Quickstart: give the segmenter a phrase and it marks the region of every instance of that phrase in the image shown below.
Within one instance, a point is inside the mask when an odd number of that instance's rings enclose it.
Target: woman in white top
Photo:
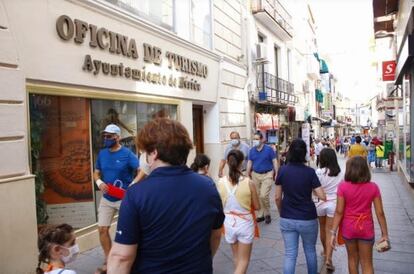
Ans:
[[[339,184],[343,179],[343,175],[339,166],[335,150],[330,148],[324,148],[320,154],[320,168],[315,171],[326,194],[327,201],[325,202],[319,201],[316,206],[320,227],[320,236],[323,247],[323,256],[325,256],[325,262],[327,270],[334,271],[334,267],[332,263],[332,248],[329,243],[331,229],[336,206],[337,192],[337,188]]]

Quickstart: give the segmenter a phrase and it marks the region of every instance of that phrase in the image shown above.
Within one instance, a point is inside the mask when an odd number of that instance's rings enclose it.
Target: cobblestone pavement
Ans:
[[[383,199],[384,207],[388,223],[390,238],[392,247],[391,251],[384,253],[379,253],[374,250],[374,261],[375,273],[379,274],[386,273],[414,273],[414,192],[401,178],[396,172],[388,172],[384,170],[379,170],[373,169],[373,181],[377,183],[380,187]],[[254,241],[250,265],[247,273],[259,273],[263,274],[272,273],[282,273],[284,246],[279,226],[279,219],[275,205],[273,201],[273,191],[271,197],[272,211],[271,209],[272,223],[268,225],[260,222],[261,238]],[[68,267],[77,271],[78,274],[87,274],[94,273],[95,269],[103,263],[103,255],[100,247],[96,248],[82,253],[74,263]],[[214,259],[214,274],[228,274],[233,272],[231,247],[223,241]],[[348,273],[347,266],[347,257],[345,247],[339,247],[334,254],[333,260],[337,274]],[[306,263],[301,244],[297,262],[296,273],[307,273],[306,268]],[[325,272],[321,263],[322,258],[318,256],[319,266],[321,273]],[[378,224],[376,222],[376,237],[380,238],[380,232]],[[322,248],[318,240],[317,249],[319,255]],[[340,163],[343,168],[344,160],[340,158]]]

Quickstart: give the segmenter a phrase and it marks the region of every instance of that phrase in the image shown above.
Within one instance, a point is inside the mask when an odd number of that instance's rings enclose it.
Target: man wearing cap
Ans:
[[[128,148],[121,146],[120,141],[121,130],[116,124],[108,124],[103,132],[104,144],[104,148],[99,152],[95,166],[94,179],[98,187],[103,193],[98,210],[98,227],[100,240],[105,256],[105,263],[110,251],[112,242],[109,233],[109,229],[114,215],[119,209],[121,203],[121,199],[119,195],[115,195],[112,190],[114,186],[126,190],[129,185],[138,182],[139,164],[137,157]],[[135,172],[138,174],[135,178],[133,177]]]

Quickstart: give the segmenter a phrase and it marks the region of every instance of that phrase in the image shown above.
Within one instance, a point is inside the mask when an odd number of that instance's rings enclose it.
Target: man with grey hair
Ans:
[[[226,147],[223,157],[220,162],[219,166],[219,170],[218,177],[223,177],[223,172],[228,154],[232,149],[236,149],[241,151],[242,152],[244,156],[244,160],[242,166],[242,171],[245,171],[247,166],[247,162],[249,154],[249,147],[246,143],[242,142],[241,142],[239,133],[236,131],[234,131],[230,133],[230,142]]]

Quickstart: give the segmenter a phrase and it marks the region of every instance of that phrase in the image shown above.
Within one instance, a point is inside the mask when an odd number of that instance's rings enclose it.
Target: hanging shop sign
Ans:
[[[396,64],[395,60],[391,60],[393,61],[386,61],[382,62],[382,80],[385,81],[394,81],[395,79]]]
[[[272,115],[270,114],[266,114],[256,113],[256,128],[259,130],[264,131],[273,129],[273,122]]]
[[[203,63],[175,53],[170,51],[163,51],[160,47],[146,43],[138,44],[136,39],[127,36],[86,22],[78,19],[72,20],[68,15],[61,15],[56,21],[56,30],[58,35],[62,40],[67,41],[73,40],[77,44],[82,44],[88,42],[90,48],[97,48],[104,51],[130,59],[135,60],[142,58],[144,62],[144,66],[140,67],[126,66],[122,62],[114,63],[94,58],[89,54],[85,54],[82,69],[86,72],[95,75],[101,74],[116,77],[145,82],[149,84],[161,85],[196,91],[201,91],[200,79],[206,79],[208,76],[208,67]],[[167,64],[167,72],[158,70],[154,68],[146,68],[145,64],[161,67],[165,61]]]

